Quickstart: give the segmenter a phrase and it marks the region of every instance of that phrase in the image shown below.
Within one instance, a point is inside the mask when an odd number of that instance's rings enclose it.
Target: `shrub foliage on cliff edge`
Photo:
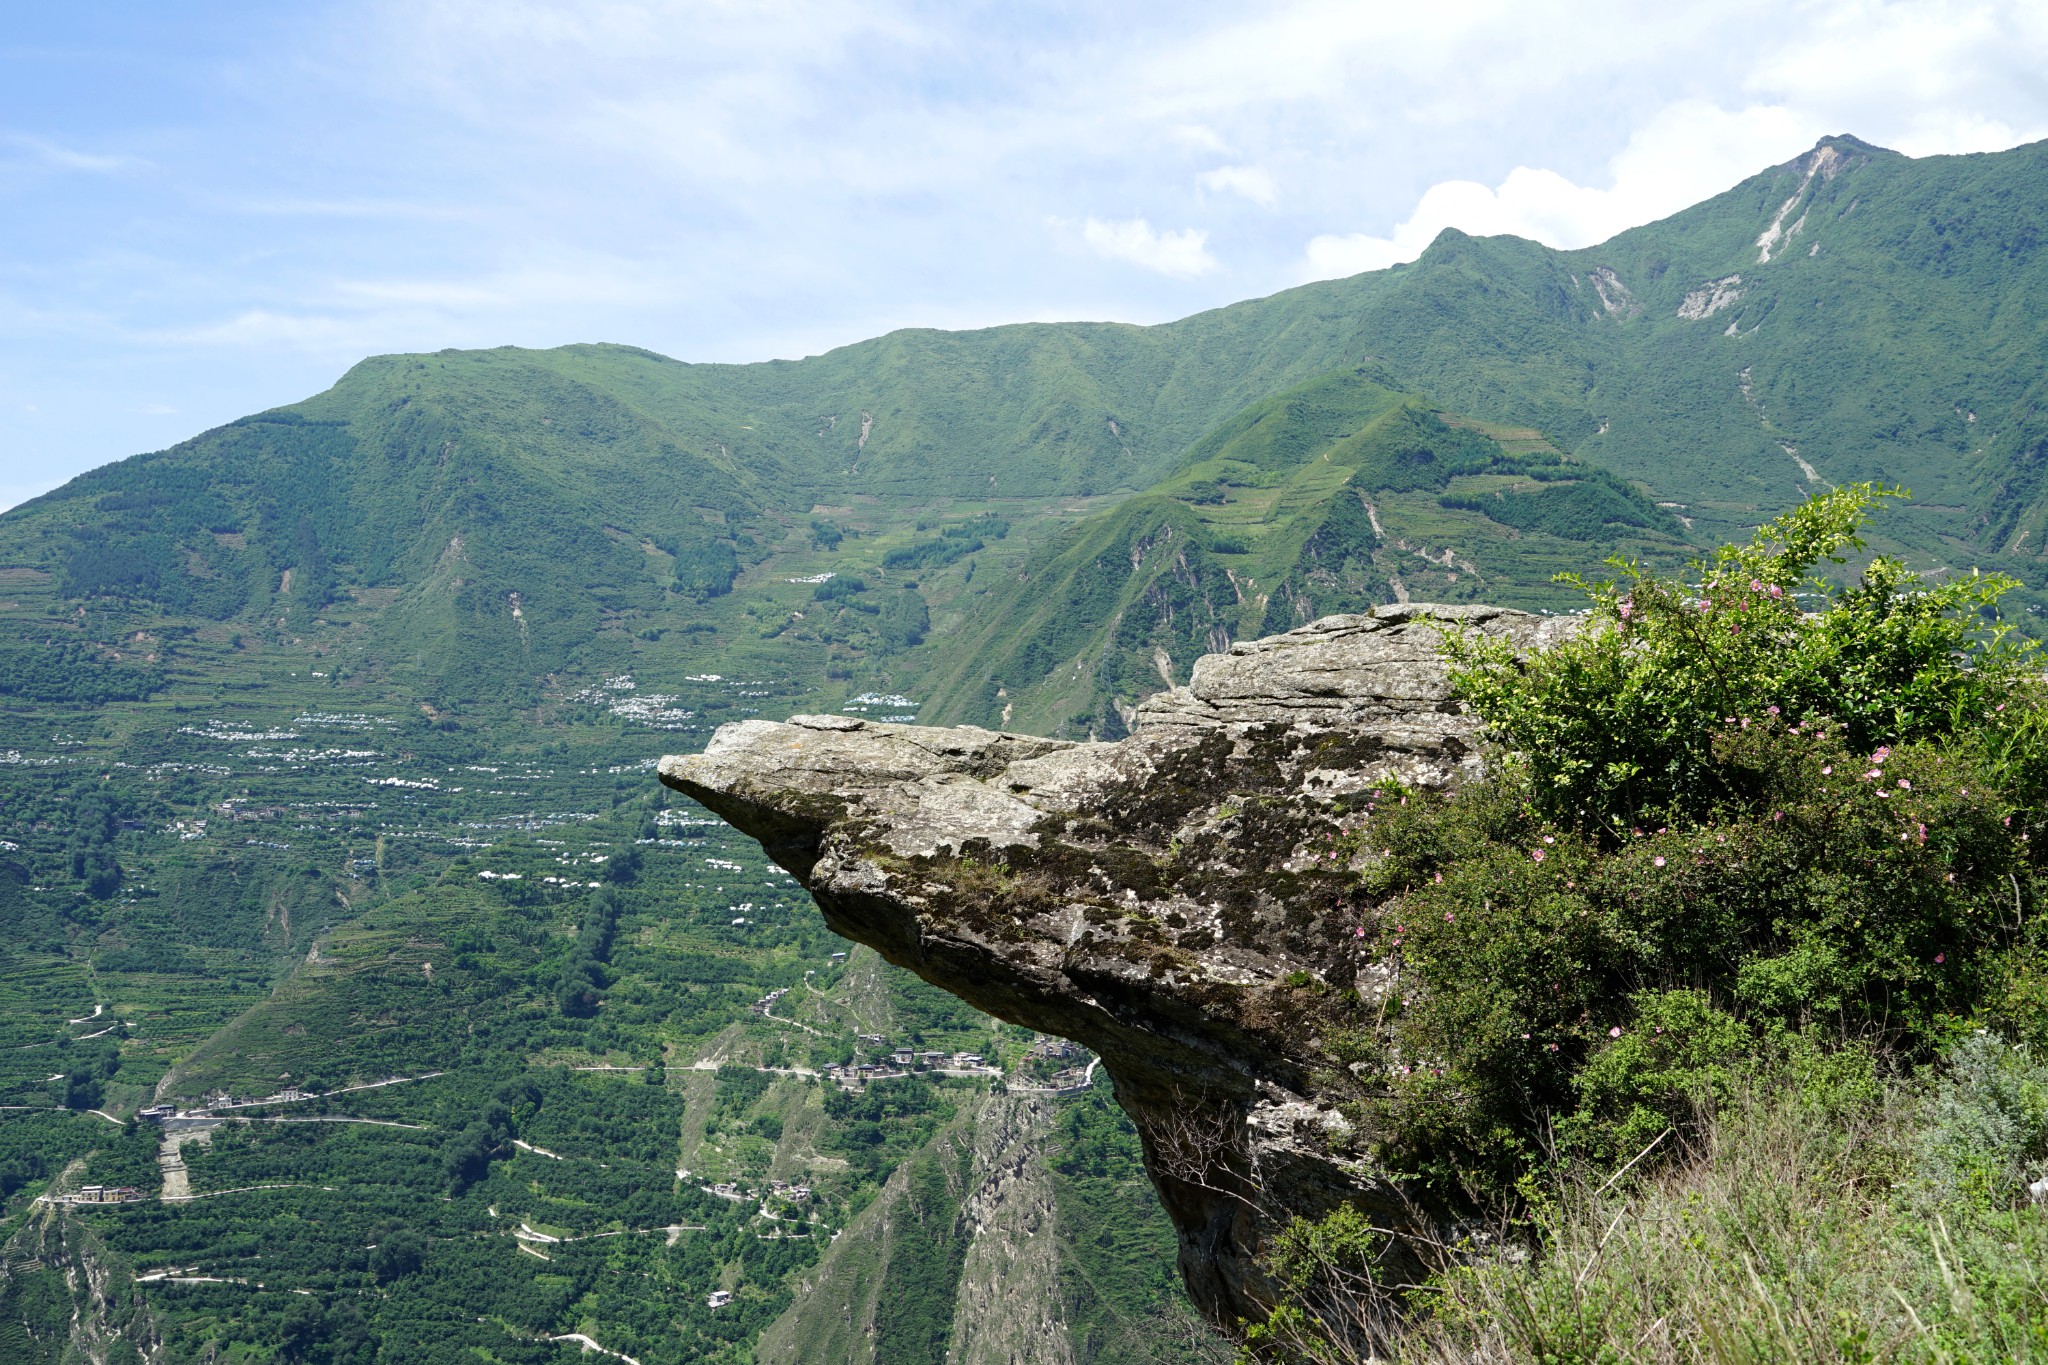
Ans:
[[[1384,794],[1336,843],[1362,870],[1366,957],[1395,964],[1392,990],[1366,1007],[1374,1040],[1351,1113],[1374,1155],[1421,1194],[1500,1209],[1538,1210],[1561,1172],[1609,1173],[1662,1144],[1660,1157],[1699,1150],[1716,1112],[1761,1086],[1787,1086],[1826,1112],[1856,1110],[1981,1026],[2022,1041],[2048,1042],[2035,924],[2040,794],[2048,763],[2048,728],[2038,656],[1995,617],[2007,579],[1972,574],[1929,584],[1881,556],[1845,587],[1816,575],[1857,549],[1864,519],[1891,491],[1864,484],[1815,498],[1674,582],[1619,561],[1615,581],[1583,585],[1593,610],[1572,641],[1528,657],[1476,636],[1447,638],[1458,693],[1486,722],[1501,753],[1490,778],[1444,797]],[[2010,1182],[1982,1198],[2011,1204],[2025,1189]],[[2048,1113],[2030,1143],[2048,1143]]]
[[[1450,639],[1454,685],[1508,753],[1528,800],[1544,817],[1613,840],[1644,822],[1698,821],[1720,810],[1752,810],[1764,794],[1745,763],[1730,763],[1723,742],[1732,727],[1772,726],[1871,753],[1883,746],[1989,741],[2004,780],[2034,795],[2041,746],[2015,742],[2029,708],[2014,708],[2039,666],[2032,646],[1995,621],[1996,603],[2017,581],[1973,572],[1927,585],[1896,560],[1879,556],[1846,588],[1815,575],[1863,545],[1858,532],[1878,503],[1902,492],[1864,483],[1814,497],[1764,528],[1746,546],[1726,546],[1694,565],[1695,581],[1660,578],[1631,560],[1609,560],[1618,577],[1592,585],[1567,575],[1590,599],[1590,621],[1578,638],[1523,659],[1507,643],[1470,635]]]

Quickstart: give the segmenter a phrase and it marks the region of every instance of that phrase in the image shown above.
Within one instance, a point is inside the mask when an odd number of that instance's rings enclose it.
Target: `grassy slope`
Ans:
[[[1176,471],[1153,489],[1081,523],[992,590],[981,620],[962,637],[931,645],[930,716],[1044,732],[1123,734],[1138,699],[1170,683],[1184,683],[1194,658],[1248,638],[1410,595],[1425,600],[1482,600],[1533,608],[1571,607],[1576,600],[1550,581],[1559,570],[1591,571],[1611,552],[1668,558],[1685,544],[1684,527],[1669,513],[1584,461],[1567,461],[1534,430],[1499,428],[1433,412],[1427,402],[1394,389],[1377,370],[1346,367],[1249,406],[1194,444]]]
[[[797,363],[691,367],[622,346],[450,353],[365,360],[326,395],[94,473],[0,520],[0,563],[59,571],[73,591],[118,591],[143,560],[158,582],[140,591],[182,618],[196,615],[338,650],[432,700],[534,699],[551,675],[658,667],[686,673],[750,645],[804,603],[782,580],[832,568],[872,574],[925,523],[998,511],[1019,534],[994,552],[918,579],[936,633],[988,614],[968,571],[1001,569],[1056,533],[1086,502],[1151,487],[1232,414],[1341,365],[1371,360],[1383,382],[1475,419],[1530,428],[1678,504],[1706,536],[1725,536],[1785,504],[1812,480],[1877,476],[1911,483],[1921,498],[1894,533],[1923,559],[2031,566],[2043,511],[2032,480],[2047,283],[2034,227],[2045,150],[1911,161],[1838,138],[1821,172],[1809,155],[1682,213],[1576,253],[1447,233],[1414,265],[1286,292],[1154,328],[1082,324],[894,334]],[[809,677],[835,667],[860,689],[903,690],[919,669],[841,608],[833,628],[783,630],[761,657]],[[737,598],[692,592],[691,562],[733,553],[741,571]],[[372,598],[347,638],[319,636],[327,593]],[[1800,229],[1761,264],[1756,239],[1780,211]],[[1730,302],[1704,317],[1681,317],[1687,297],[1722,280]],[[817,515],[853,533],[834,555],[814,548],[808,523]],[[100,576],[76,572],[85,543],[99,552]]]
[[[475,897],[435,890],[463,846],[558,832],[645,791],[645,759],[739,715],[848,706],[994,719],[1008,702],[1020,727],[1098,725],[1219,638],[1264,630],[1275,602],[1312,614],[1403,585],[1416,597],[1540,595],[1541,580],[1597,547],[1504,524],[1517,475],[1460,474],[1441,488],[1364,478],[1366,433],[1411,423],[1451,451],[1439,413],[1510,455],[1557,450],[1636,480],[1716,537],[1790,500],[1806,477],[1786,445],[1826,478],[1899,477],[1923,495],[1896,535],[1922,559],[2037,568],[2043,288],[2037,224],[2048,148],[1914,162],[1845,142],[1833,178],[1776,167],[1693,209],[1578,253],[1448,233],[1412,266],[1298,289],[1154,328],[1088,324],[895,334],[794,364],[693,367],[620,346],[378,357],[318,397],[101,470],[0,518],[0,700],[6,723],[0,912],[7,929],[8,1101],[49,1105],[67,1072],[104,1069],[103,1102],[119,1113],[171,1086],[421,1063],[474,1046],[423,990],[422,961],[512,952],[527,984],[503,999],[540,1009],[561,938],[462,950],[451,941]],[[709,995],[731,1010],[790,967],[763,943],[702,944],[718,924],[664,930],[638,920],[661,943],[630,1026],[582,1039],[587,1054],[632,1059],[698,1038],[663,1018]],[[688,1077],[677,1154],[737,1175],[752,1161],[810,1161],[832,1126],[788,1091],[719,1117],[716,1084]],[[514,1251],[536,1281],[535,1322],[645,1324],[594,1263],[563,1274]],[[47,1158],[23,1193],[114,1131],[101,1118],[47,1113],[0,1121],[0,1160]],[[227,1290],[207,1290],[189,1339],[273,1340],[282,1299],[245,1314]],[[906,583],[930,616],[931,644],[910,652],[876,606]],[[649,708],[690,711],[680,723],[635,718],[582,689],[630,669]],[[208,1224],[222,1249],[307,1216],[290,1202]],[[977,526],[981,550],[905,572],[885,560]],[[1704,319],[1678,315],[1689,292],[1740,273],[1742,297]],[[771,1055],[768,1027],[731,1020],[718,1035],[752,1061]],[[1091,586],[1082,570],[1147,543],[1169,550]],[[1790,199],[1791,246],[1759,264],[1756,237]],[[726,1262],[677,1251],[677,1303]],[[864,577],[869,592],[823,602],[800,577]],[[778,1145],[736,1131],[771,1108],[794,1137]],[[394,1212],[437,1196],[399,1178],[375,1199]],[[363,971],[304,962],[311,940],[329,932],[338,957]],[[559,1196],[596,1218],[614,1196],[578,1185]],[[1348,499],[1366,486],[1383,531],[1367,538]],[[845,1030],[825,992],[789,1007]],[[537,1067],[522,1038],[490,1067]],[[96,1001],[130,1036],[80,1022]],[[850,701],[861,691],[914,692],[911,703]],[[114,862],[125,877],[87,892],[95,868]],[[1026,569],[1059,595],[1008,587]]]

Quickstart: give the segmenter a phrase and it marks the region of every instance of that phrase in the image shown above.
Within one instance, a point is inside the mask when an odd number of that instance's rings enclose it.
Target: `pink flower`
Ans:
[[[1896,784],[1899,789],[1904,790],[1911,790],[1911,784],[1909,780],[1901,778],[1897,780]]]
[[[1443,880],[1441,872],[1439,871],[1434,874],[1434,884],[1441,884]]]
[[[1622,1031],[1618,1026],[1610,1029],[1609,1037],[1613,1038],[1620,1038]]]
[[[1520,1035],[1522,1040],[1529,1040],[1531,1036],[1529,1033],[1525,1032]]]
[[[1821,771],[1823,775],[1831,775],[1833,771],[1832,765],[1824,765]]]
[[[1759,580],[1751,579],[1749,586],[1751,592],[1759,592],[1763,591],[1763,586]]]
[[[1781,714],[1780,707],[1773,705],[1766,708],[1769,715],[1776,716]]]
[[[1771,585],[1768,590],[1770,596],[1775,599],[1782,597],[1782,588],[1777,585]]]
[[[1945,961],[1945,954],[1937,953],[1934,959],[1935,965],[1942,965]]]
[[[1658,855],[1653,860],[1654,867],[1663,868],[1666,864],[1666,859],[1662,855]]]
[[[1698,604],[1699,612],[1706,613],[1712,610],[1712,603],[1710,599],[1701,599]]]
[[[1631,618],[1633,610],[1632,599],[1622,599],[1618,604],[1618,615],[1621,620],[1626,621]]]
[[[1539,863],[1543,862],[1546,856],[1545,850],[1539,848],[1532,851],[1532,857],[1535,862]]]
[[[1554,844],[1555,840],[1554,836],[1546,835],[1543,840],[1546,845]]]
[[[1445,923],[1454,922],[1455,918],[1454,914],[1447,912],[1444,916]]]
[[[1355,929],[1354,933],[1354,937],[1363,938],[1366,933],[1365,927],[1361,926]]]
[[[1881,746],[1872,754],[1872,761],[1875,763],[1881,763],[1891,756],[1892,750],[1887,746]]]
[[[1866,771],[1863,775],[1864,780],[1869,780],[1883,777],[1883,770],[1876,768]]]

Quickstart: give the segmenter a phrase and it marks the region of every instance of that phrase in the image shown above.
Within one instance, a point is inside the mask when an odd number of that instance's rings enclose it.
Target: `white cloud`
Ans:
[[[1726,189],[1755,172],[1796,156],[1827,130],[1810,115],[1800,115],[1779,106],[1756,106],[1732,113],[1690,101],[1667,107],[1637,131],[1609,164],[1611,184],[1604,188],[1579,185],[1552,170],[1518,166],[1493,188],[1470,180],[1443,181],[1426,190],[1409,216],[1384,237],[1368,233],[1318,235],[1306,246],[1307,272],[1311,278],[1332,278],[1414,260],[1445,227],[1475,235],[1517,235],[1562,249],[1598,243],[1627,228],[1664,217]]]
[[[1174,141],[1197,151],[1226,155],[1230,148],[1213,129],[1197,124],[1177,126],[1170,131]]]
[[[6,477],[18,479],[159,443],[167,428],[288,402],[364,352],[618,339],[688,359],[751,360],[912,326],[1081,317],[1152,322],[1294,282],[1413,258],[1444,225],[1583,245],[1716,192],[1837,132],[1916,154],[1995,149],[2048,133],[2048,3],[2036,0],[1444,0],[1133,0],[1121,6],[946,6],[906,0],[363,0],[354,5],[285,7],[274,25],[196,28],[170,53],[118,40],[39,106],[35,125],[0,127],[0,376],[45,399],[33,442],[0,427]],[[186,104],[131,76],[146,67],[206,85],[209,99]],[[0,52],[0,82],[44,60],[20,45]],[[159,397],[182,409],[175,421],[136,409]],[[0,386],[0,419],[16,421],[17,393]]]
[[[503,290],[468,282],[427,280],[400,280],[378,281],[363,280],[337,282],[335,292],[340,296],[353,302],[376,304],[424,305],[431,307],[454,309],[482,306],[503,306],[512,300]]]
[[[118,172],[142,164],[137,159],[123,155],[96,154],[83,152],[27,134],[14,133],[0,136],[0,140],[25,150],[44,163],[62,169],[104,174]]]
[[[178,408],[162,403],[147,403],[136,410],[143,415],[152,415],[157,416],[177,414]]]
[[[224,320],[212,321],[166,333],[160,339],[179,345],[225,347],[268,351],[296,349],[337,356],[364,354],[389,344],[390,319],[361,320],[316,314],[301,314],[266,308],[250,308]]]
[[[1700,83],[1721,92],[1663,104],[1640,118],[1626,145],[1609,159],[1604,184],[1524,163],[1492,185],[1464,178],[1432,184],[1390,232],[1322,233],[1307,243],[1304,274],[1323,279],[1412,260],[1447,226],[1478,235],[1511,233],[1558,247],[1579,247],[1678,211],[1806,148],[1823,135],[1847,132],[1914,156],[1999,150],[2048,135],[2048,102],[2037,74],[2048,55],[2048,7],[2025,0],[1828,0],[1797,7],[1774,21],[1769,40],[1737,40],[1732,31],[1693,47],[1693,62],[1714,78]],[[1707,7],[1678,7],[1660,29],[1647,6],[1626,17],[1627,41],[1611,50],[1664,47],[1697,23]],[[1497,86],[1515,63],[1484,68]],[[1727,94],[1751,95],[1751,103],[1731,108]]]
[[[1089,217],[1082,226],[1082,238],[1099,256],[1132,264],[1175,278],[1195,278],[1217,270],[1219,263],[1206,249],[1207,231],[1192,228],[1159,232],[1144,218],[1119,221],[1106,221]]]
[[[1225,166],[1205,172],[1197,177],[1197,184],[1203,189],[1211,192],[1236,194],[1260,205],[1270,207],[1276,202],[1277,192],[1272,176],[1263,168],[1252,166]]]

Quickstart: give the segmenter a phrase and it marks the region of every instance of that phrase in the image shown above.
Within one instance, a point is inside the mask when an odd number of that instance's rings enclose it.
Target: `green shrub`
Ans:
[[[1443,495],[1438,504],[1447,508],[1476,511],[1497,522],[1525,531],[1540,532],[1571,540],[1586,541],[1611,540],[1636,528],[1681,535],[1680,523],[1636,489],[1604,470],[1584,469],[1580,477],[1526,494],[1512,488],[1490,497]],[[1551,482],[1558,477],[1556,470],[1531,471],[1540,482]]]
[[[1678,989],[1640,992],[1632,999],[1633,1027],[1593,1055],[1573,1081],[1579,1103],[1575,1120],[1604,1119],[1609,1130],[1601,1135],[1610,1152],[1623,1158],[1646,1149],[1670,1131],[1688,1125],[1699,1111],[1730,1100],[1746,1073],[1745,1063],[1756,1042],[1751,1029],[1716,1004],[1705,991]]]
[[[1470,635],[1450,637],[1456,688],[1527,772],[1530,799],[1549,817],[1617,839],[1631,826],[1698,818],[1737,793],[1712,750],[1727,726],[1770,718],[1796,728],[1827,720],[1849,748],[1868,752],[1881,745],[2023,730],[2025,754],[1995,750],[2031,768],[2039,764],[2037,689],[2025,686],[2034,646],[1983,620],[2014,580],[1975,573],[1926,587],[1898,561],[1879,557],[1846,589],[1812,575],[1822,562],[1841,563],[1877,502],[1902,493],[1861,483],[1812,498],[1760,530],[1748,546],[1723,546],[1687,580],[1659,578],[1633,559],[1610,559],[1620,578],[1592,585],[1563,575],[1586,592],[1593,610],[1578,637],[1524,659],[1508,643]],[[2019,691],[2026,720],[2003,715]]]
[[[1684,1129],[1759,1066],[1798,1066],[1851,1094],[1872,1071],[1928,1058],[1991,996],[2008,999],[2015,1014],[2044,991],[2012,951],[2037,895],[2030,843],[2041,759],[2039,686],[2024,670],[2030,652],[1975,616],[2003,587],[1978,577],[1923,591],[1881,559],[1827,611],[1804,616],[1789,595],[1813,563],[1848,546],[1878,490],[1862,487],[1817,498],[1763,531],[1751,547],[1720,551],[1692,589],[1630,567],[1627,586],[1594,589],[1598,614],[1578,639],[1521,661],[1486,641],[1452,637],[1456,684],[1507,749],[1489,778],[1449,794],[1383,793],[1346,837],[1373,906],[1360,927],[1368,956],[1397,963],[1399,987],[1384,1006],[1384,1089],[1359,1096],[1352,1109],[1383,1158],[1445,1194],[1506,1198],[1549,1151],[1597,1163],[1627,1159],[1667,1128]]]
[[[2048,1149],[2048,1065],[1986,1030],[1967,1036],[1949,1055],[1941,1075],[1921,1104],[1920,1127],[1916,1135],[1918,1192],[1926,1203],[1939,1207],[2007,1208],[2016,1203]]]
[[[827,602],[845,599],[868,590],[864,580],[856,576],[836,575],[830,579],[817,585],[813,592],[813,601]]]
[[[939,539],[920,542],[888,551],[883,555],[882,564],[885,569],[900,570],[917,570],[942,568],[984,548],[984,542],[978,537],[961,538],[948,532]]]

